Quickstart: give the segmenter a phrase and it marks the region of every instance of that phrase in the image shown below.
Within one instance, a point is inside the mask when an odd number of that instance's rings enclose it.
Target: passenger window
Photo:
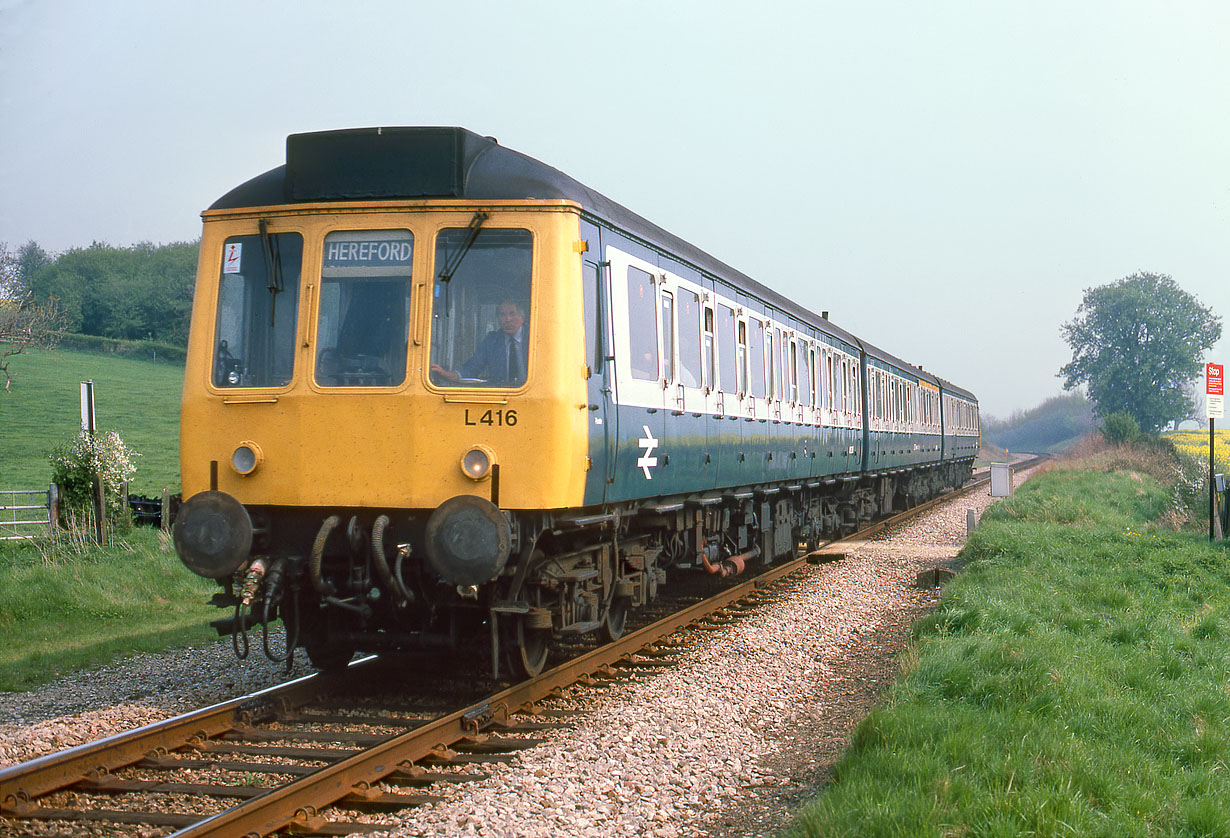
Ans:
[[[783,397],[783,373],[779,348],[781,344],[781,329],[770,329],[770,344],[772,393],[780,401]]]
[[[414,238],[409,231],[391,230],[332,232],[324,240],[316,338],[315,381],[322,386],[397,386],[405,380]]]
[[[718,362],[720,373],[719,388],[724,392],[731,393],[736,392],[735,367],[735,318],[733,309],[720,303],[717,307]]]
[[[528,336],[532,315],[530,308],[531,288],[532,236],[528,230],[488,228],[445,228],[436,235],[430,356],[430,378],[436,385],[470,387],[516,387],[524,384],[532,358]]]
[[[765,344],[765,338],[764,327],[761,321],[749,318],[748,323],[750,333],[749,344],[750,370],[750,392],[752,396],[763,399],[766,395],[766,375],[764,350]]]
[[[783,345],[789,355],[789,376],[788,380],[789,388],[789,397],[791,402],[797,404],[799,401],[799,392],[798,357],[797,342],[791,341]]]
[[[794,390],[796,381],[793,368],[792,360],[791,341],[788,332],[781,331],[778,335],[779,342],[780,364],[782,380],[779,390],[779,397],[790,402],[795,402]]]
[[[678,293],[678,336],[681,382],[688,387],[701,387],[703,378],[702,373],[701,311],[699,295],[689,290],[681,288]]]
[[[627,277],[630,361],[632,377],[643,380],[656,380],[659,372],[656,305],[653,277],[647,272],[629,265]]]
[[[712,307],[706,306],[704,310],[704,377],[703,382],[706,387],[716,388],[716,377],[714,335],[714,315]]]
[[[834,359],[832,349],[826,352],[826,364],[827,370],[825,375],[826,403],[827,408],[834,411],[838,409],[837,400],[837,393],[835,385],[836,380],[834,370]]]
[[[851,403],[849,395],[849,386],[848,363],[847,359],[843,358],[841,364],[841,369],[842,407],[843,411],[849,411]]]
[[[808,348],[806,342],[799,342],[797,345],[797,353],[799,373],[799,388],[798,399],[804,405],[810,405],[811,401],[810,376],[808,361]]]
[[[736,385],[737,393],[744,394],[748,392],[747,377],[747,322],[738,322],[737,327]]]
[[[670,293],[664,291],[661,296],[661,309],[662,361],[662,378],[667,382],[675,381],[674,357],[673,298]]]

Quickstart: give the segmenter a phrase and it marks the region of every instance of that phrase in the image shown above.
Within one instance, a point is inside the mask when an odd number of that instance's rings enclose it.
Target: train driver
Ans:
[[[520,386],[526,379],[526,336],[525,313],[520,303],[511,299],[505,299],[499,304],[497,314],[498,329],[486,334],[471,358],[454,370],[446,369],[435,362],[430,365],[432,376],[454,383],[459,383],[466,379],[482,379],[489,385],[500,386]]]

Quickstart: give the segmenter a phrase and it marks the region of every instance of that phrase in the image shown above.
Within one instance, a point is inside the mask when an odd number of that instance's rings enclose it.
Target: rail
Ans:
[[[321,829],[323,809],[340,802],[364,801],[409,804],[409,797],[374,793],[375,784],[407,782],[423,771],[417,763],[457,756],[452,749],[483,742],[492,730],[515,728],[513,715],[534,713],[536,705],[570,684],[607,676],[630,657],[684,627],[751,597],[817,559],[818,551],[772,567],[757,576],[609,643],[570,659],[534,678],[511,686],[476,703],[394,735],[356,752],[338,752],[327,766],[312,770],[210,816],[161,815],[162,824],[181,828],[172,838],[262,836],[285,830],[300,832]],[[16,766],[0,770],[0,814],[17,818],[75,817],[151,824],[148,813],[72,812],[42,809],[36,799],[57,790],[75,786],[85,789],[122,768],[138,764],[148,768],[151,754],[173,754],[178,750],[208,751],[210,741],[248,729],[255,719],[265,719],[300,708],[339,681],[337,676],[317,674],[277,687]],[[990,479],[978,480],[828,544],[860,538],[987,485]],[[353,662],[341,680],[354,683],[384,662],[375,657]],[[330,823],[339,835],[349,826],[361,832],[363,824]],[[1031,467],[1037,460],[1018,463],[1019,468]]]

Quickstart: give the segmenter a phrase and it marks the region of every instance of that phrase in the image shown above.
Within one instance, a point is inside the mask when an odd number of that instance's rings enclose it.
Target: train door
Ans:
[[[612,404],[615,370],[610,354],[609,265],[601,262],[600,258],[582,258],[582,288],[584,312],[586,365],[589,371],[587,382],[587,413],[589,469],[586,475],[584,505],[594,505],[606,500],[609,483],[613,476],[616,413]],[[602,253],[598,244],[600,233],[596,227],[586,227],[582,232],[584,240],[595,242],[594,254]]]
[[[719,467],[722,482],[725,486],[737,483],[737,452],[740,446],[742,431],[739,420],[739,401],[737,384],[736,307],[728,296],[715,296],[713,308],[714,330],[717,352],[710,397],[714,410],[709,429],[710,446],[721,459]]]
[[[668,464],[664,472],[666,491],[687,492],[709,488],[713,483],[713,468],[706,460],[706,395],[703,385],[703,312],[701,287],[667,272],[660,293],[660,327],[664,358],[669,354],[668,348],[673,347],[674,355],[670,370],[664,370],[666,402],[666,434],[670,447]]]
[[[744,403],[744,418],[740,451],[740,476],[743,483],[759,482],[765,479],[765,467],[770,445],[770,415],[772,402],[770,397],[768,372],[766,364],[767,322],[759,313],[754,312],[747,315],[748,391]]]
[[[608,246],[607,253],[610,264],[612,323],[611,335],[615,357],[617,408],[619,415],[615,445],[614,481],[608,489],[607,500],[634,498],[664,494],[663,472],[671,452],[666,437],[667,380],[673,379],[674,359],[673,333],[666,335],[665,353],[661,328],[663,303],[673,312],[673,295],[660,300],[661,273],[652,263]]]
[[[786,466],[789,458],[790,438],[788,395],[789,391],[787,380],[789,368],[783,361],[787,361],[788,344],[786,334],[778,323],[771,323],[767,328],[768,341],[767,345],[769,357],[767,363],[770,376],[772,401],[771,402],[769,450],[765,458],[766,479],[775,481],[787,478]]]

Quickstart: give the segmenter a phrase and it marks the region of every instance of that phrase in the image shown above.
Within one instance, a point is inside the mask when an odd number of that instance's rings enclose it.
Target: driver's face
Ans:
[[[521,327],[524,321],[523,315],[515,304],[507,303],[499,305],[497,316],[499,327],[502,332],[508,335],[514,335]]]

